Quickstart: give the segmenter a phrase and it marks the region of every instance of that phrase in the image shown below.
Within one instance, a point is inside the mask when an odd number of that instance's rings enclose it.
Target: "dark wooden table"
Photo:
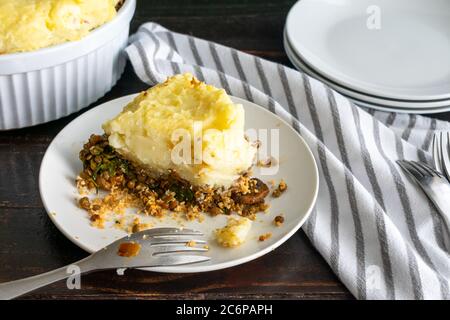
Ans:
[[[107,271],[83,276],[81,290],[67,290],[64,280],[22,297],[28,299],[92,299],[96,298],[117,299],[210,299],[265,298],[298,299],[345,299],[353,297],[335,276],[321,256],[310,244],[303,231],[299,231],[277,250],[254,261],[230,269],[200,274],[162,274],[131,270],[127,271],[125,276],[118,276],[115,271]],[[0,282],[13,280],[47,271],[68,264],[88,255],[69,241],[53,225],[42,206],[38,189],[38,172],[41,160],[47,147],[55,135],[79,114],[75,114],[60,120],[30,128],[0,133]],[[189,0],[167,0],[149,1],[138,1],[138,6],[132,25],[133,33],[142,22],[154,21],[174,30],[221,43],[283,64],[290,65],[283,50],[282,33],[286,14],[295,1]],[[127,66],[125,73],[114,89],[94,105],[128,94],[142,90],[147,87],[137,79],[131,68]],[[450,119],[449,114],[441,114],[434,117]]]

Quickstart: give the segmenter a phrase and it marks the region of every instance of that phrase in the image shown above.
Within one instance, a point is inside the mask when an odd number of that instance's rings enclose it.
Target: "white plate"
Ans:
[[[296,53],[323,76],[349,88],[358,91],[390,99],[411,100],[441,100],[450,98],[450,4],[448,0],[321,0],[303,0],[296,3],[288,14],[286,25],[288,39]],[[380,30],[369,29],[366,24],[378,9],[380,14]]]
[[[428,104],[424,102],[411,102],[407,103],[396,100],[397,101],[388,101],[370,96],[362,95],[342,87],[324,78],[320,75],[316,73],[307,66],[296,56],[289,47],[289,44],[285,41],[284,45],[287,56],[291,62],[297,69],[318,80],[326,84],[326,85],[340,93],[353,102],[360,106],[375,109],[382,111],[393,112],[408,113],[425,114],[445,112],[450,110],[450,100],[445,100],[439,103],[433,102]]]
[[[441,113],[450,111],[450,106],[435,108],[418,109],[416,108],[412,109],[408,109],[391,107],[387,107],[382,105],[378,105],[355,99],[351,98],[352,97],[347,97],[348,99],[357,105],[361,106],[362,107],[369,108],[381,111],[388,112],[404,113],[413,114],[428,114]]]
[[[368,104],[383,106],[387,108],[406,109],[404,110],[416,109],[423,110],[441,108],[450,106],[450,100],[433,100],[428,102],[422,101],[415,101],[395,100],[385,99],[378,97],[372,96],[351,90],[336,83],[326,78],[319,74],[298,57],[293,50],[286,36],[284,38],[284,46],[287,56],[294,66],[307,74],[324,83],[333,89],[344,95],[364,102]]]
[[[285,49],[288,57],[291,62],[297,69],[322,82],[329,86],[333,89],[340,93],[348,99],[357,105],[367,108],[375,109],[380,111],[391,112],[403,113],[416,114],[425,114],[440,113],[450,111],[450,100],[445,106],[432,108],[432,107],[417,108],[415,104],[409,108],[405,107],[401,107],[387,106],[383,104],[377,104],[377,103],[360,100],[354,97],[353,98],[354,94],[351,96],[345,94],[346,90],[328,81],[319,75],[318,75],[299,61],[297,57],[291,55],[285,43]]]
[[[307,218],[313,207],[318,193],[318,171],[313,155],[303,139],[285,122],[267,110],[250,102],[233,97],[234,101],[243,104],[246,112],[246,128],[265,129],[279,129],[279,172],[272,176],[260,176],[264,181],[285,179],[289,188],[281,198],[269,198],[271,208],[268,214],[258,214],[246,243],[235,249],[222,248],[215,243],[212,234],[213,230],[226,224],[226,216],[206,217],[204,222],[186,222],[185,226],[199,230],[208,235],[210,249],[208,254],[211,258],[210,262],[187,266],[152,268],[148,270],[163,272],[200,272],[221,269],[237,265],[257,258],[273,250],[284,242],[298,230]],[[100,105],[84,113],[67,125],[55,138],[46,151],[40,169],[39,184],[42,201],[52,221],[65,236],[80,247],[89,252],[98,251],[118,238],[124,236],[125,232],[112,227],[101,229],[91,227],[87,214],[76,205],[77,190],[74,181],[82,166],[78,156],[83,144],[92,133],[102,133],[101,124],[119,113],[122,109],[134,96],[130,95]],[[161,221],[150,217],[144,217],[144,222],[153,222],[157,226],[180,226],[171,218],[166,218]],[[273,225],[273,218],[279,214],[283,214],[286,222],[278,228]],[[273,236],[264,242],[258,241],[259,235],[271,232]],[[255,176],[259,176],[258,167],[254,171]]]

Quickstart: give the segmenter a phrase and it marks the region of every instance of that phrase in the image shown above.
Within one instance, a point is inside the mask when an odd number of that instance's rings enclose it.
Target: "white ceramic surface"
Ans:
[[[0,130],[6,130],[30,126],[54,120],[68,115],[86,107],[97,100],[110,90],[120,77],[125,66],[125,58],[122,52],[127,43],[130,22],[135,10],[135,0],[127,0],[113,20],[94,30],[88,35],[79,41],[70,42],[30,52],[0,55]]]
[[[450,98],[450,4],[449,0],[325,0],[301,0],[294,5],[287,17],[286,30],[288,38],[297,55],[322,75],[353,90],[390,99],[411,100],[441,100]],[[380,16],[380,29],[368,29],[368,24],[374,16]]]
[[[280,140],[279,149],[279,171],[273,176],[260,176],[260,168],[254,168],[254,174],[266,181],[273,179],[278,182],[282,177],[288,183],[288,189],[281,198],[268,198],[271,205],[270,213],[258,215],[246,243],[235,249],[222,248],[215,243],[212,234],[213,230],[226,224],[226,216],[206,217],[204,222],[186,222],[185,226],[203,231],[209,239],[211,261],[197,265],[162,268],[152,268],[153,271],[168,272],[201,272],[226,268],[252,260],[273,250],[284,242],[298,230],[310,214],[316,200],[318,189],[318,171],[313,155],[304,141],[288,124],[267,110],[247,101],[233,97],[234,101],[243,104],[246,112],[246,128],[263,129],[279,129]],[[91,227],[87,214],[76,205],[77,192],[74,180],[83,167],[78,158],[79,150],[92,133],[102,133],[101,125],[104,121],[113,117],[131,100],[133,96],[126,96],[103,104],[88,111],[71,122],[57,135],[45,153],[40,169],[39,182],[41,198],[50,218],[62,233],[77,245],[90,253],[99,250],[120,237],[124,236],[125,232],[112,227],[101,229]],[[170,216],[161,221],[150,217],[143,217],[144,221],[151,222],[158,226],[180,226]],[[280,227],[273,226],[273,218],[279,214],[283,214],[286,222]],[[271,232],[273,236],[264,242],[258,241],[259,235]],[[263,155],[261,159],[268,158]]]
[[[293,51],[292,47],[288,41],[287,37],[284,37],[284,47],[288,57],[295,66],[311,76],[326,84],[342,94],[368,103],[380,105],[402,109],[402,108],[409,109],[424,109],[431,108],[446,107],[450,105],[450,99],[425,101],[415,101],[397,100],[385,99],[381,97],[373,96],[352,90],[328,79],[320,74],[308,65]]]
[[[287,55],[292,64],[299,70],[316,79],[322,82],[331,88],[340,93],[356,104],[364,107],[376,109],[381,111],[407,113],[421,114],[446,112],[446,111],[450,110],[450,100],[423,102],[408,102],[396,100],[388,100],[362,94],[343,87],[323,77],[307,66],[292,50],[286,38],[284,40],[284,47]]]
[[[429,114],[446,112],[450,111],[450,101],[447,106],[432,108],[428,107],[422,108],[411,108],[403,107],[403,108],[388,106],[382,104],[378,104],[357,99],[351,96],[345,94],[336,87],[329,83],[318,75],[313,73],[309,73],[309,69],[304,67],[304,65],[300,63],[298,65],[295,57],[287,55],[292,64],[299,70],[318,80],[323,82],[332,88],[340,93],[352,102],[361,107],[373,109],[386,112],[406,113],[413,114]]]
[[[432,108],[418,109],[419,108],[412,109],[408,109],[391,107],[387,107],[382,105],[378,105],[359,100],[349,97],[347,97],[348,99],[357,105],[363,107],[377,110],[387,112],[403,113],[414,114],[430,114],[441,113],[450,111],[450,106],[440,107],[436,108]]]

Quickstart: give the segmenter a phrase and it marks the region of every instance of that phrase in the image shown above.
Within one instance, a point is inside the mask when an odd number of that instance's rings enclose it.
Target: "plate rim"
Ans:
[[[330,80],[324,79],[324,77],[315,73],[312,69],[310,71],[308,66],[306,66],[307,70],[302,67],[302,63],[297,62],[298,57],[291,55],[295,53],[290,52],[289,45],[288,43],[284,42],[284,46],[286,54],[292,65],[300,71],[310,76],[316,80],[322,82],[322,83],[351,101],[352,102],[360,106],[386,112],[392,112],[414,114],[429,114],[446,112],[450,110],[450,100],[442,100],[448,102],[448,105],[441,106],[435,107],[412,107],[414,108],[405,107],[389,106],[378,103],[366,101],[351,96],[339,91],[336,87],[341,88],[348,91],[354,91],[347,88],[341,86],[338,84],[331,85],[327,82],[333,82]],[[420,101],[417,103],[425,103]],[[315,77],[316,74],[318,78]]]
[[[353,91],[358,91],[362,93],[380,97],[384,95],[391,100],[418,101],[431,101],[450,100],[450,92],[419,97],[418,95],[412,98],[406,94],[398,93],[391,93],[386,95],[386,90],[388,87],[383,88],[374,85],[370,88],[368,88],[364,85],[371,85],[369,82],[360,80],[355,80],[345,75],[345,73],[336,71],[336,68],[326,65],[324,68],[322,63],[322,68],[316,65],[315,68],[313,62],[308,60],[301,52],[307,50],[304,45],[299,44],[300,47],[297,48],[293,45],[291,45],[292,49],[309,67],[314,69],[320,75],[335,82],[340,83],[342,82],[347,87]],[[292,35],[290,34],[288,26],[296,10],[301,10],[299,7],[305,4],[305,0],[300,0],[293,5],[286,16],[285,25],[286,35],[290,43],[293,44]],[[339,78],[339,74],[345,77],[343,80]]]
[[[433,114],[446,112],[450,111],[450,105],[446,106],[439,107],[425,108],[426,109],[418,108],[414,108],[410,109],[406,108],[393,107],[380,105],[360,100],[346,95],[340,92],[333,88],[331,89],[335,91],[343,96],[351,102],[361,107],[373,109],[379,111],[388,112],[392,112],[410,114]],[[317,81],[323,82],[321,80],[314,77],[306,72],[294,62],[288,54],[288,58],[294,66],[299,69],[299,71],[304,73],[312,77]],[[323,84],[329,86],[329,85],[325,83]]]
[[[316,160],[311,149],[304,139],[288,122],[278,115],[255,103],[241,98],[229,95],[233,100],[242,101],[253,105],[285,124],[287,128],[299,138],[305,149],[307,155],[311,161],[314,181],[310,181],[313,186],[313,196],[303,217],[299,222],[276,242],[252,254],[236,259],[212,265],[193,264],[188,266],[157,267],[145,268],[139,268],[140,270],[167,273],[189,273],[206,272],[224,269],[242,264],[256,259],[276,249],[284,243],[301,228],[312,212],[315,206],[318,197],[319,187],[319,172]],[[83,113],[64,126],[53,139],[47,148],[41,162],[38,181],[39,192],[42,203],[49,218],[56,227],[64,236],[78,247],[89,253],[93,253],[95,251],[78,242],[76,238],[71,235],[59,224],[49,208],[44,196],[43,191],[44,176],[43,172],[44,168],[44,164],[49,156],[49,152],[55,145],[65,129],[93,113],[96,108],[101,107],[113,101],[126,98],[130,100],[138,94],[134,93],[113,99],[100,104]]]
[[[442,108],[450,106],[450,99],[432,100],[410,100],[392,99],[365,93],[352,89],[321,74],[306,62],[301,59],[293,50],[292,46],[284,33],[283,45],[288,58],[294,66],[309,74],[317,80],[322,82],[338,92],[353,99],[364,101],[362,97],[376,100],[389,102],[389,101],[409,104],[448,103],[448,105],[436,106],[428,107],[431,108]],[[410,107],[392,106],[392,108],[407,109]],[[365,102],[373,104],[373,103],[377,103],[381,104],[381,102],[370,101],[366,100]],[[414,108],[413,109],[429,108],[425,106]],[[349,94],[357,94],[358,96],[352,96]],[[342,92],[334,87],[344,90]]]

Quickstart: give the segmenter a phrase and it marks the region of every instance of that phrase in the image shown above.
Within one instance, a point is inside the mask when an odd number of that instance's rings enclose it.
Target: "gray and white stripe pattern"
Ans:
[[[313,244],[352,293],[359,299],[450,299],[450,244],[438,216],[424,194],[409,180],[395,163],[397,159],[430,161],[429,150],[433,133],[438,130],[450,130],[449,123],[423,117],[363,110],[321,83],[293,69],[214,43],[170,31],[155,23],[145,23],[132,38],[126,52],[139,78],[150,85],[164,81],[169,75],[189,71],[202,80],[225,89],[229,94],[247,99],[267,108],[289,122],[304,138],[311,148],[317,160],[320,173],[320,189],[316,208],[303,228]]]

